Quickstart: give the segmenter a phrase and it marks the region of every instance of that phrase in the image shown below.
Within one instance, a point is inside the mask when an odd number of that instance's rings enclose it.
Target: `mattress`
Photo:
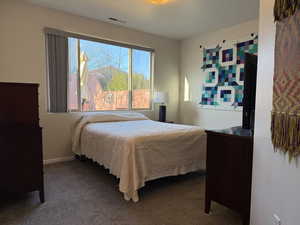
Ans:
[[[138,191],[147,181],[163,177],[184,174],[198,170],[205,169],[206,151],[206,133],[198,127],[175,124],[163,123],[150,120],[142,116],[119,121],[117,119],[113,121],[94,120],[76,128],[81,130],[77,132],[77,140],[73,140],[73,149],[76,154],[80,154],[92,159],[107,168],[111,173],[119,178],[119,190],[123,193],[126,200],[132,200],[136,202],[139,200]]]

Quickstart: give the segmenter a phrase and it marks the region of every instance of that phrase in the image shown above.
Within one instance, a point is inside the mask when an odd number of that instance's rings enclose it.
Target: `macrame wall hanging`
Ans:
[[[275,0],[274,13],[276,24],[275,62],[275,66],[273,94],[272,127],[271,125],[272,137],[272,141],[275,149],[287,154],[288,154],[290,160],[300,155],[300,0]]]

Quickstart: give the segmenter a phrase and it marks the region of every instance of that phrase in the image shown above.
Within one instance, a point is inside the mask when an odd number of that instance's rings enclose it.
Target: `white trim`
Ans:
[[[52,159],[45,160],[44,159],[43,164],[46,165],[62,162],[65,162],[74,160],[75,158],[74,156],[70,156],[68,157],[64,157]]]

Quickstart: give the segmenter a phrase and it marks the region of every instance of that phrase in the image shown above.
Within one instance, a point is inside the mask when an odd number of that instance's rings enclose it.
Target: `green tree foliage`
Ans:
[[[125,73],[121,71],[114,71],[112,78],[109,82],[107,86],[107,89],[111,91],[126,90],[128,90],[128,75]],[[143,89],[150,88],[150,84],[149,80],[145,80],[144,76],[141,74],[133,74],[132,79],[133,79],[132,83],[133,87],[133,89]]]
[[[132,79],[133,77],[133,83],[132,81],[133,89],[145,89],[150,88],[150,82],[149,80],[145,80],[145,77],[141,74],[133,74]]]
[[[121,71],[119,72],[115,72],[112,77],[112,78],[109,82],[107,86],[108,90],[112,91],[127,90],[128,90],[128,78],[126,73],[122,73]]]

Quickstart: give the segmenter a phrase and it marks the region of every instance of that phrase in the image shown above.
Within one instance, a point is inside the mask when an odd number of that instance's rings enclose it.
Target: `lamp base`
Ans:
[[[166,122],[166,106],[164,105],[160,105],[159,110],[159,121],[162,122]]]

